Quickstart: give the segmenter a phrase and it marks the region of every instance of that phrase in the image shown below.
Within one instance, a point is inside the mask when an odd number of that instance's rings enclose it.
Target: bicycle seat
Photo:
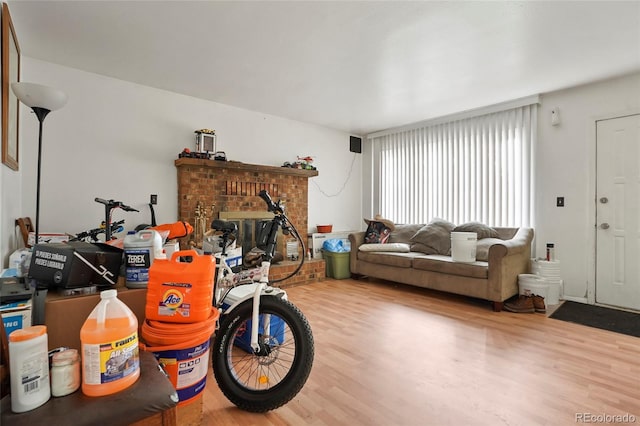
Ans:
[[[219,231],[230,234],[238,232],[237,231],[237,226],[235,222],[231,222],[224,220],[218,219],[214,219],[210,227],[214,230]]]

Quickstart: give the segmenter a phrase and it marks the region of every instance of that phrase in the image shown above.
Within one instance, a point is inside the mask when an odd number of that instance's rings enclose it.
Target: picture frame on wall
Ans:
[[[19,81],[20,73],[20,50],[7,3],[2,4],[1,50],[2,68],[1,72],[2,80],[2,163],[12,169],[17,171],[19,167],[19,101],[11,89],[10,84]]]

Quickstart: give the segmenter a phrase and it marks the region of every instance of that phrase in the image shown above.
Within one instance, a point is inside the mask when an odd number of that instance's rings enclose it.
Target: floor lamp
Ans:
[[[39,243],[39,239],[40,193],[41,167],[42,145],[43,122],[48,113],[64,106],[67,100],[67,96],[63,91],[38,84],[23,82],[17,82],[11,84],[12,89],[18,100],[32,109],[39,121],[38,157],[37,162],[37,178],[36,211],[35,236],[34,245]]]

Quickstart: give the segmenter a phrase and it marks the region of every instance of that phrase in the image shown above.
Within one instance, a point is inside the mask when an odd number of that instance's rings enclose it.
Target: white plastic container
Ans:
[[[562,280],[558,279],[553,279],[545,278],[546,282],[549,285],[548,290],[546,302],[549,305],[557,305],[562,297]]]
[[[477,233],[471,232],[451,232],[451,250],[452,260],[455,262],[471,263],[476,261]]]
[[[536,295],[544,297],[546,302],[548,298],[548,294],[549,286],[545,279],[545,278],[532,274],[519,274],[518,276],[519,294],[528,296],[531,295]]]
[[[79,388],[81,383],[80,362],[80,357],[76,349],[67,349],[56,353],[52,356],[51,369],[51,396],[56,397],[65,396],[74,392]]]
[[[154,258],[162,253],[163,247],[162,237],[157,231],[146,229],[126,236],[124,242],[124,248],[126,272],[126,287],[131,288],[146,288],[149,280],[149,268],[153,262]]]
[[[10,375],[11,387],[11,408],[13,412],[20,413],[35,409],[48,401],[51,396],[49,376],[48,345],[47,327],[43,325],[37,325],[13,331],[9,336]]]
[[[17,277],[21,277],[26,276],[24,272],[24,268],[23,263],[28,254],[30,260],[31,253],[30,249],[26,248],[22,248],[15,251],[10,255],[9,262],[9,269],[16,269],[16,273]]]

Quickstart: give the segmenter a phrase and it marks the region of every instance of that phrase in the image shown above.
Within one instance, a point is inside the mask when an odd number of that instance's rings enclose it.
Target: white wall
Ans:
[[[151,219],[147,205],[150,194],[158,194],[157,221],[163,223],[177,220],[177,178],[174,161],[183,148],[194,148],[194,130],[204,128],[216,129],[219,149],[225,151],[228,159],[253,164],[279,166],[300,156],[312,156],[320,174],[309,181],[309,231],[315,232],[315,224],[333,223],[335,230],[359,229],[362,221],[360,206],[361,192],[361,155],[349,152],[349,133],[202,100],[106,77],[29,58],[22,57],[22,81],[34,82],[58,88],[66,92],[70,99],[65,107],[51,113],[44,122],[42,163],[40,224],[41,232],[58,231],[73,233],[98,226],[104,215],[103,206],[93,201],[95,197],[120,200],[138,209],[141,213],[114,212],[114,220],[125,219],[128,230]],[[20,173],[12,173],[4,166],[2,172],[2,205],[0,212],[2,223],[2,245],[0,254],[5,266],[9,255],[17,246],[6,237],[12,233],[14,218],[29,215],[35,221],[35,207],[38,121],[29,109],[22,105],[20,128]]]
[[[595,123],[597,119],[609,118],[640,112],[640,72],[632,75],[560,91],[544,94],[538,116],[538,131],[536,191],[536,253],[538,257],[544,256],[545,242],[554,242],[561,265],[565,295],[582,301],[587,298],[587,289],[594,289],[595,223]],[[560,112],[561,122],[558,126],[551,126],[551,109],[558,107]],[[565,207],[556,207],[556,196],[565,196]]]
[[[149,221],[148,198],[151,193],[158,193],[157,219],[160,223],[176,220],[177,212],[175,159],[183,147],[193,147],[193,130],[201,128],[217,129],[219,146],[231,160],[278,166],[299,156],[313,155],[320,173],[309,185],[309,223],[311,232],[316,224],[333,222],[335,230],[362,229],[362,163],[360,154],[349,153],[349,135],[338,131],[218,104],[109,78],[23,57],[23,81],[33,81],[63,89],[70,97],[66,107],[53,113],[45,120],[42,178],[41,230],[76,232],[97,225],[103,216],[102,206],[92,201],[96,197],[120,199],[141,210],[140,214],[117,212],[116,219],[125,218],[129,227]],[[640,111],[640,78],[638,74],[545,94],[539,109],[536,191],[536,256],[543,256],[545,242],[555,242],[561,263],[566,295],[575,299],[585,298],[593,282],[595,243],[595,120]],[[21,110],[21,131],[20,173],[1,167],[0,250],[4,265],[17,244],[13,229],[14,218],[35,215],[35,185],[37,120],[24,106]],[[561,125],[551,127],[550,110],[556,107],[561,111]],[[555,207],[556,196],[565,196],[566,207]],[[346,186],[339,196],[329,197],[339,191],[346,180]],[[369,149],[363,139],[363,151]],[[355,155],[353,170],[348,172]]]

